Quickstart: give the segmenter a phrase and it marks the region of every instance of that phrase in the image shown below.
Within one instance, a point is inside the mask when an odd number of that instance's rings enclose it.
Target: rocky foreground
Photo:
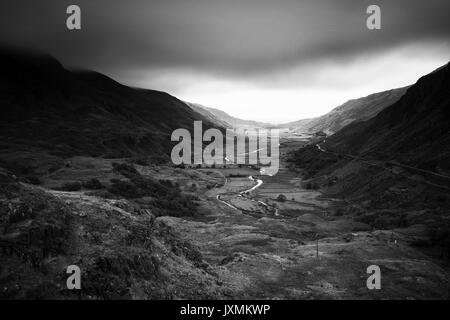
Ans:
[[[162,221],[155,218],[151,211],[125,199],[112,199],[87,195],[85,191],[57,191],[23,183],[6,171],[2,171],[0,177],[0,218],[0,246],[1,250],[0,283],[0,299],[130,299],[223,298],[224,294],[214,270],[203,261],[201,253],[188,242],[174,235],[170,227]],[[68,290],[66,286],[66,270],[69,265],[80,266],[82,290]]]

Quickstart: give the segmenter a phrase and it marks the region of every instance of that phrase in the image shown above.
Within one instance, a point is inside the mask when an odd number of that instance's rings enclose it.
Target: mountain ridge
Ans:
[[[275,125],[268,123],[251,120],[246,120],[235,117],[230,115],[224,111],[216,108],[207,107],[197,103],[188,103],[188,105],[192,107],[194,111],[196,111],[199,113],[208,114],[216,119],[217,123],[223,122],[227,123],[230,127],[235,128],[260,128],[275,127]]]
[[[313,133],[320,131],[330,134],[335,133],[350,123],[356,121],[361,121],[369,119],[377,114],[382,110],[398,100],[406,91],[409,86],[398,88],[375,93],[362,97],[349,100],[321,116],[315,118],[305,119],[283,124],[283,126],[294,128],[295,131]]]
[[[171,149],[170,136],[173,130],[180,128],[192,129],[194,120],[202,120],[205,128],[216,126],[210,121],[170,94],[160,91],[128,87],[100,73],[93,71],[70,71],[54,58],[46,54],[2,48],[0,52],[0,65],[2,69],[0,76],[0,100],[2,104],[0,112],[0,135],[2,139],[0,146],[2,163],[9,169],[17,163],[17,156],[31,151],[34,158],[39,154],[59,158],[67,158],[79,155],[113,158],[136,156],[153,156],[169,158]]]
[[[450,159],[450,67],[448,63],[434,71],[420,78],[413,86],[409,87],[405,94],[395,103],[381,111],[377,116],[368,120],[350,124],[327,139],[325,146],[340,152],[383,158],[393,158],[425,168],[433,170],[440,168],[450,169],[449,163]]]

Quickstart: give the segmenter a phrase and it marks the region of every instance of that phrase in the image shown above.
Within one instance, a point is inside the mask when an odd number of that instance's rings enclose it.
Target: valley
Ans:
[[[190,160],[174,164],[170,159],[171,133],[181,128],[189,135],[195,121],[202,121],[205,131],[214,127],[220,132],[233,126],[267,128],[268,124],[238,119],[214,110],[184,102],[164,92],[126,87],[99,73],[68,71],[52,57],[2,52],[4,71],[0,77],[2,106],[0,156],[0,298],[5,299],[449,299],[450,199],[448,195],[449,157],[448,112],[450,67],[445,67],[420,79],[412,86],[379,93],[351,101],[337,108],[303,131],[304,120],[280,131],[278,173],[263,176],[258,165],[230,165],[226,157],[220,163],[192,165]],[[80,266],[83,290],[75,292],[66,289],[66,268],[70,265]],[[381,271],[381,289],[369,290],[367,267],[377,265]]]
[[[358,218],[356,213],[341,213],[342,209],[358,208],[358,203],[332,197],[319,190],[306,189],[303,176],[288,163],[291,151],[307,147],[310,137],[283,136],[280,147],[281,168],[276,176],[260,176],[258,171],[250,168],[177,168],[172,165],[136,164],[129,159],[113,160],[84,157],[70,158],[70,164],[42,178],[42,185],[22,185],[62,202],[71,216],[70,249],[62,255],[53,253],[30,269],[35,273],[42,269],[57,271],[66,261],[77,262],[83,270],[89,270],[84,283],[88,286],[84,298],[142,298],[299,299],[402,299],[445,298],[448,294],[448,265],[442,260],[414,246],[415,242],[428,238],[423,224],[415,224],[406,227],[378,228]],[[117,197],[107,193],[109,182],[124,178],[133,166],[141,176],[177,185],[184,194],[192,195],[196,205],[195,212],[160,215],[148,206],[152,199],[145,196]],[[69,182],[87,180],[96,178],[107,190],[103,191],[85,187],[75,191],[58,191]],[[374,264],[381,267],[381,290],[369,290],[366,285],[367,277],[366,268]],[[47,297],[70,298],[70,293],[60,288],[56,292],[44,290],[40,293]],[[16,229],[18,240],[26,229],[12,224],[9,233]],[[58,289],[57,278],[46,271],[45,282],[51,281]],[[118,288],[106,286],[104,281],[113,281],[118,275],[122,281],[115,284]],[[16,239],[6,234],[0,238],[3,245]],[[141,262],[126,262],[136,255],[140,256]],[[146,254],[152,256],[150,265],[157,264],[150,268],[145,259]],[[92,279],[93,271],[102,276]],[[5,290],[10,290],[8,283],[3,281]],[[3,269],[3,276],[9,268],[7,263]],[[14,277],[12,268],[9,276]],[[117,263],[125,264],[123,269]],[[140,273],[149,272],[149,276]]]
[[[330,198],[318,191],[303,189],[301,178],[282,166],[279,173],[272,177],[261,177],[263,184],[244,196],[241,192],[258,185],[246,176],[250,172],[242,170],[242,177],[229,177],[219,169],[214,170],[226,178],[224,185],[210,190],[203,196],[201,206],[206,214],[200,218],[166,217],[159,218],[172,227],[181,238],[187,239],[198,247],[204,258],[215,269],[224,285],[232,292],[232,296],[247,299],[392,299],[420,299],[426,297],[440,298],[447,295],[448,281],[448,270],[411,246],[412,242],[421,236],[416,233],[418,226],[388,230],[378,230],[365,223],[355,221],[354,216],[341,216],[337,213],[340,207],[347,205],[341,200]],[[379,265],[382,271],[383,290],[368,290],[366,286],[366,268],[373,264]],[[286,139],[280,150],[283,159],[293,143],[298,147],[305,143]],[[280,193],[286,197],[286,201],[276,201]]]

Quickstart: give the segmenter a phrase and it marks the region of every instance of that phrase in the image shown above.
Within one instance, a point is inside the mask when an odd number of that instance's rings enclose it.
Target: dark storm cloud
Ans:
[[[32,46],[51,53],[67,65],[98,69],[118,75],[133,70],[146,70],[166,68],[189,68],[215,74],[227,74],[243,76],[255,75],[269,71],[279,71],[295,65],[306,65],[319,59],[350,60],[362,53],[375,53],[412,42],[447,42],[450,37],[450,1],[446,0],[369,0],[311,0],[307,1],[281,0],[193,0],[127,1],[111,0],[41,1],[3,0],[0,5],[1,41]],[[66,6],[77,3],[82,9],[82,31],[68,31],[65,26]],[[378,4],[382,10],[382,29],[378,31],[366,30],[366,7],[371,4]]]

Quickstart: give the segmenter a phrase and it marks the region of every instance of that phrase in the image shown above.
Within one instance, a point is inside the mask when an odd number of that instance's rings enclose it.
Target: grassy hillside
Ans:
[[[224,120],[223,120],[215,114],[208,108],[196,103],[186,102],[186,104],[190,107],[196,112],[200,114],[206,118],[217,126],[225,128],[233,128],[233,126],[229,123]]]
[[[137,156],[167,156],[171,151],[170,134],[177,128],[192,129],[194,120],[203,120],[205,128],[213,126],[210,121],[190,108],[183,102],[164,92],[127,87],[101,74],[90,71],[68,71],[58,61],[47,55],[3,49],[0,52],[0,99],[1,103],[0,116],[0,165],[19,172],[27,170],[27,166],[35,166],[32,162],[43,162],[36,167],[51,163],[56,166],[60,165],[59,160],[78,155],[100,156],[110,158]]]
[[[207,107],[197,104],[190,103],[189,105],[193,108],[193,110],[198,112],[204,115],[210,115],[214,119],[217,124],[222,122],[227,124],[233,128],[258,128],[271,127],[274,125],[267,123],[250,120],[247,120],[236,118],[221,110],[214,108]]]
[[[305,185],[346,201],[346,205],[339,214],[352,216],[379,229],[412,228],[419,228],[425,240],[416,244],[426,251],[433,252],[432,257],[449,257],[450,243],[449,239],[450,219],[448,215],[450,182],[449,176],[450,150],[450,66],[447,65],[419,79],[416,84],[410,87],[401,99],[385,109],[372,119],[352,123],[331,136],[319,145],[312,144],[307,147],[294,151],[290,156],[291,164],[302,171]]]
[[[395,159],[403,163],[434,171],[450,171],[450,65],[446,66],[419,79],[415,85],[411,86],[400,100],[384,110],[370,120],[351,124],[330,137],[326,142],[325,147],[336,151],[387,160]]]
[[[129,176],[138,189],[145,192],[147,205],[119,197],[99,197],[80,192],[57,191],[20,183],[10,172],[0,169],[0,280],[1,286],[0,299],[195,299],[223,298],[225,289],[219,285],[217,277],[196,247],[178,237],[169,226],[156,217],[158,212],[167,214],[167,210],[181,214],[180,209],[188,200],[178,195],[178,189],[164,181],[159,182],[149,177],[144,177],[135,172],[126,173],[123,165],[113,169]],[[66,290],[66,268],[70,265],[77,265],[81,271],[81,290]],[[124,191],[114,182],[109,190],[118,194]],[[172,204],[162,212],[161,205],[170,199]],[[92,165],[102,160],[89,160]],[[150,194],[155,197],[154,202],[149,198]],[[81,178],[82,172],[78,171],[77,177]],[[136,194],[133,198],[139,197],[145,194]]]
[[[406,91],[407,87],[394,89],[372,94],[368,96],[356,99],[352,99],[337,107],[325,115],[315,118],[309,119],[305,119],[286,124],[286,126],[293,128],[297,131],[314,133],[315,132],[322,131],[328,134],[335,133],[347,125],[355,121],[360,121],[367,120],[375,116],[382,110],[397,101]]]

